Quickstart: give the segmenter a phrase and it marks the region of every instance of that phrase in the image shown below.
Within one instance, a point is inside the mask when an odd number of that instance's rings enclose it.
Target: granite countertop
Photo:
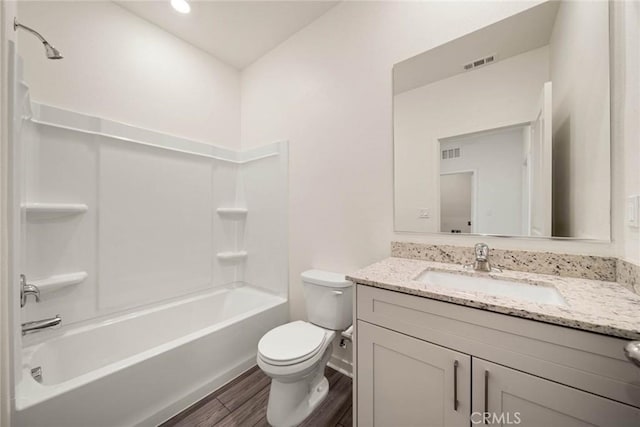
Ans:
[[[502,272],[482,273],[466,270],[460,265],[391,257],[346,276],[349,280],[361,284],[500,313],[627,339],[640,339],[640,296],[614,282],[584,279],[506,270]],[[490,277],[494,279],[511,281],[555,288],[566,302],[566,306],[537,303],[503,296],[495,296],[479,292],[458,290],[440,287],[414,280],[426,270],[447,272],[472,276]]]

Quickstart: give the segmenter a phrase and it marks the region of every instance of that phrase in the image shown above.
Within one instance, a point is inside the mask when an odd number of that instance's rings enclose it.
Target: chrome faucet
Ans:
[[[30,294],[34,296],[36,302],[40,302],[40,291],[37,286],[27,283],[25,275],[21,273],[20,278],[20,295],[21,307],[25,306],[27,302],[27,298]]]
[[[475,259],[473,263],[465,266],[479,272],[490,272],[495,271],[502,272],[499,268],[492,267],[489,261],[489,248],[487,244],[483,243],[479,243],[475,245],[474,251],[475,255]]]
[[[56,315],[55,317],[36,321],[27,322],[22,324],[22,336],[32,333],[47,329],[56,327],[60,324],[62,320],[60,316]]]

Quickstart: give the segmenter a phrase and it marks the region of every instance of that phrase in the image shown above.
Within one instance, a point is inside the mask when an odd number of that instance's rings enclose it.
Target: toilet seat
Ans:
[[[327,331],[310,323],[302,321],[295,321],[280,326],[273,329],[263,336],[259,342],[258,347],[259,356],[264,362],[274,366],[288,366],[298,364],[316,356],[320,351],[324,350],[327,339]]]

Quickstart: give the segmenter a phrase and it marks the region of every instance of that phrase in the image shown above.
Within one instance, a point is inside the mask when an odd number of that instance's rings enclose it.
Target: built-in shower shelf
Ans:
[[[61,289],[67,287],[79,284],[86,280],[89,275],[85,272],[74,272],[65,274],[55,275],[45,278],[37,280],[33,280],[28,283],[37,286],[41,293],[53,292]]]
[[[240,220],[245,218],[249,210],[245,208],[218,208],[217,211],[218,215],[225,218],[232,219]]]
[[[247,258],[248,255],[246,251],[233,251],[229,252],[221,252],[217,254],[217,258],[220,260],[227,261],[241,261]]]
[[[88,211],[88,207],[86,204],[74,203],[26,203],[22,205],[28,216],[45,217],[55,217],[71,215],[77,215],[82,214]]]

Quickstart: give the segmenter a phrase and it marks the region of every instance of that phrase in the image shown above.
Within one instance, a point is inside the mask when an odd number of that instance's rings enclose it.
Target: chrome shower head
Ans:
[[[46,55],[48,59],[63,59],[63,57],[61,53],[54,47],[47,42],[43,42],[46,51]]]
[[[53,46],[41,35],[36,31],[31,28],[24,25],[18,22],[16,18],[14,18],[14,32],[21,28],[29,32],[38,38],[43,44],[45,48],[47,59],[62,59],[63,57],[61,53]]]

